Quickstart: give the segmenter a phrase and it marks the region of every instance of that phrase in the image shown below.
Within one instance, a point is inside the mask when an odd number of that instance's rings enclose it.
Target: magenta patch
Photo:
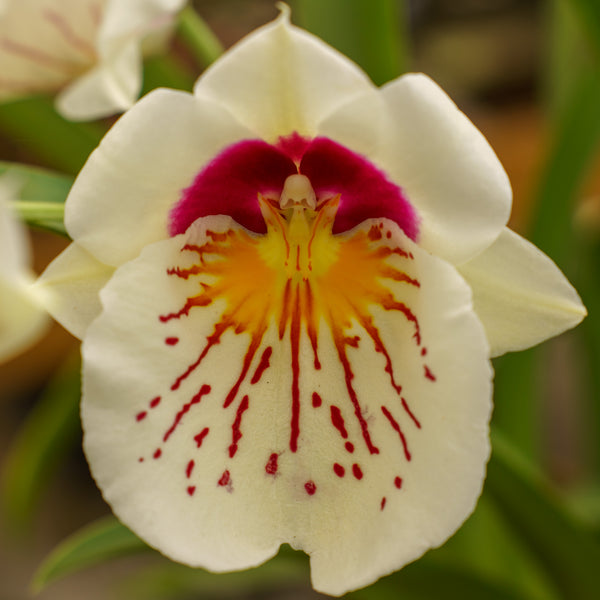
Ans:
[[[229,146],[207,165],[196,177],[192,185],[184,190],[180,200],[171,211],[169,230],[171,235],[183,233],[197,218],[212,215],[227,215],[246,228],[257,233],[266,233],[266,227],[257,199],[259,194],[277,201],[287,177],[298,172],[307,176],[310,180],[319,202],[340,194],[340,203],[333,227],[333,233],[340,233],[351,229],[368,218],[386,218],[395,221],[410,239],[416,240],[418,233],[418,216],[400,187],[389,180],[386,174],[362,156],[325,137],[318,137],[310,140],[296,133],[279,139],[276,147],[261,140],[246,140]]]

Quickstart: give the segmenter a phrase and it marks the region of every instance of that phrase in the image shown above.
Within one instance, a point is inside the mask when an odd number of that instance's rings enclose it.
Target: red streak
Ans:
[[[149,405],[151,409],[155,408],[160,402],[162,397],[158,396],[151,400]]]
[[[147,412],[145,411],[140,411],[136,416],[136,421],[138,421],[138,422],[142,420],[147,416]]]
[[[315,325],[314,308],[314,300],[309,281],[306,281],[304,288],[306,293],[305,296],[306,324],[307,332],[313,352],[313,363],[316,370],[321,370],[321,364],[318,355],[318,346],[317,333]]]
[[[199,403],[204,395],[208,394],[211,390],[210,386],[205,384],[201,388],[197,394],[187,403],[183,407],[177,414],[170,428],[168,429],[163,438],[163,441],[166,442],[180,422],[185,414],[189,411],[192,406]]]
[[[200,433],[195,436],[194,437],[194,441],[195,440],[197,444],[197,448],[200,448],[204,439],[209,432],[209,428],[205,427]]]
[[[350,442],[349,441],[345,443],[345,447],[346,449],[349,453],[353,453],[354,451],[354,445]]]
[[[193,496],[194,493],[196,488],[195,486],[191,486],[187,487],[187,493],[191,496]]]
[[[175,337],[169,337],[165,339],[165,344],[170,346],[174,346],[175,345],[179,342],[179,338]]]
[[[381,501],[381,510],[385,510],[384,509],[386,505],[386,497],[383,497]]]
[[[352,467],[353,474],[354,476],[357,480],[361,480],[363,477],[363,473],[359,465],[355,463],[354,463]]]
[[[340,360],[343,366],[347,390],[354,408],[355,415],[360,425],[363,437],[368,449],[371,454],[379,454],[379,449],[372,443],[366,422],[362,414],[362,410],[355,391],[352,385],[352,380],[354,376],[347,357],[344,346],[346,342],[343,337],[339,334],[339,331],[334,331],[334,340]]]
[[[398,302],[391,296],[388,298],[384,299],[381,303],[385,310],[394,310],[402,313],[408,321],[413,323],[415,327],[415,332],[414,337],[418,346],[421,343],[420,326],[417,318],[411,310],[402,302]]]
[[[270,475],[276,475],[278,468],[278,454],[273,452],[270,456],[265,468],[266,473]]]
[[[156,449],[153,455],[153,458],[156,459],[160,458],[161,454],[162,456],[162,451],[159,447],[158,449]]]
[[[190,460],[186,468],[186,477],[189,478],[190,478],[191,475],[194,467],[194,460]]]
[[[331,405],[330,409],[331,415],[331,420],[333,425],[339,432],[341,436],[345,439],[348,437],[348,433],[345,427],[345,423],[340,410],[337,406]]]
[[[425,356],[427,353],[427,348],[425,347],[423,347],[421,351],[421,356]]]
[[[314,495],[316,491],[316,484],[312,481],[307,481],[304,486],[306,491],[308,495]]]
[[[301,315],[298,294],[298,290],[296,290],[292,318],[290,326],[291,355],[291,364],[293,377],[292,384],[292,394],[290,448],[292,452],[296,452],[298,446],[300,409],[299,388],[299,370],[300,372],[299,362],[300,324]]]
[[[265,330],[263,323],[262,322],[257,331],[253,333],[248,349],[244,357],[242,369],[240,374],[236,382],[229,392],[224,402],[223,407],[226,408],[232,403],[236,396],[242,383],[246,377],[254,356],[262,340]]]
[[[436,381],[436,378],[430,370],[428,366],[426,365],[424,365],[425,377],[430,380],[432,381]]]
[[[397,489],[401,489],[403,481],[399,476],[397,476],[394,481],[394,484]]]
[[[409,461],[411,460],[411,455],[408,449],[406,439],[398,423],[394,418],[389,411],[385,406],[381,406],[381,410],[388,420],[392,426],[394,430],[398,433],[402,443],[406,459]]]
[[[250,382],[252,384],[258,383],[264,372],[270,365],[270,358],[272,354],[272,347],[269,346],[264,350],[262,355],[258,366]]]
[[[402,405],[405,411],[413,421],[417,427],[417,428],[421,429],[421,425],[417,418],[413,414],[404,398],[401,398]]]
[[[220,486],[226,486],[230,481],[230,472],[227,470],[225,470],[222,475],[218,482],[219,487]]]
[[[282,304],[282,313],[280,319],[278,332],[280,341],[283,338],[288,320],[289,318],[289,312],[291,285],[291,281],[292,280],[288,279],[285,286],[283,295]]]
[[[236,416],[233,424],[232,425],[232,443],[229,447],[229,454],[230,458],[234,457],[237,451],[238,447],[238,441],[241,439],[242,435],[240,428],[243,414],[248,408],[249,404],[249,399],[247,395],[245,395],[239,405],[236,412]]]
[[[343,466],[338,463],[334,463],[333,468],[334,471],[337,476],[341,478],[345,475],[345,469]]]
[[[364,318],[363,316],[360,320],[361,324],[374,342],[376,352],[383,354],[386,362],[385,371],[389,374],[392,386],[399,395],[402,391],[402,387],[396,383],[391,359],[387,350],[380,337],[379,331],[372,323],[372,317]]]
[[[230,324],[226,321],[215,324],[214,333],[207,338],[207,343],[196,361],[190,365],[184,373],[179,376],[171,386],[171,390],[176,391],[183,381],[197,368],[208,353],[212,346],[220,342],[221,335],[229,328]]]
[[[320,407],[322,404],[322,399],[318,393],[317,392],[313,392],[312,397],[312,405],[315,409],[316,408]]]

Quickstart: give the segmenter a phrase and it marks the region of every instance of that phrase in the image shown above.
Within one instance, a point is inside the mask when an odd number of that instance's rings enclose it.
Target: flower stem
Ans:
[[[64,204],[62,203],[35,201],[15,201],[10,204],[16,213],[26,222],[55,221],[64,219]]]
[[[213,62],[223,53],[224,49],[221,43],[213,32],[195,10],[192,6],[188,5],[180,12],[178,26],[178,33],[182,40],[198,62],[203,66],[207,66]]]

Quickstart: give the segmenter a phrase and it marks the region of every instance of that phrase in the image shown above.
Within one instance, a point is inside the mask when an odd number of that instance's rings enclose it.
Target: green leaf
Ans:
[[[3,477],[3,508],[11,526],[17,529],[29,526],[33,512],[42,501],[44,488],[60,466],[63,456],[80,441],[79,408],[80,390],[79,359],[68,360],[47,386],[38,402],[30,412],[10,448],[5,459]]]
[[[406,23],[405,3],[394,0],[372,0],[368,2],[361,0],[296,0],[293,4],[300,25],[312,32],[359,64],[369,75],[376,84],[380,85],[396,77],[408,69],[408,39]]]
[[[75,123],[66,120],[55,111],[52,99],[46,97],[36,96],[0,104],[0,132],[13,140],[18,140],[19,148],[27,150],[48,166],[75,175],[80,169],[93,149],[97,146],[106,129],[97,123]]]
[[[589,40],[595,49],[596,52],[600,58],[600,2],[597,0],[566,0],[566,2],[572,6],[574,10],[578,15],[582,29],[586,32]]]
[[[0,175],[7,172],[14,174],[22,186],[19,192],[19,201],[15,202],[13,207],[23,220],[31,225],[49,230],[66,236],[63,219],[65,201],[73,182],[73,177],[38,168],[28,166],[17,163],[4,162],[0,161]]]
[[[600,564],[600,546],[592,533],[574,518],[559,501],[542,479],[505,438],[496,429],[493,433],[493,454],[488,466],[486,489],[506,518],[509,524],[544,566],[548,575],[563,597],[572,600],[590,600],[600,597],[600,579],[597,571]]]
[[[307,556],[300,552],[291,554],[283,548],[279,555],[259,567],[239,572],[217,574],[166,561],[155,564],[132,577],[120,590],[119,598],[144,598],[144,600],[162,600],[186,598],[218,599],[231,598],[232,600],[249,597],[262,598],[266,596],[275,598],[275,592],[303,586],[308,590],[310,582]]]
[[[33,584],[34,591],[39,592],[50,583],[60,578],[91,566],[102,563],[113,558],[150,551],[149,547],[114,517],[109,516],[88,525],[71,535],[53,550],[40,567],[34,577]]]

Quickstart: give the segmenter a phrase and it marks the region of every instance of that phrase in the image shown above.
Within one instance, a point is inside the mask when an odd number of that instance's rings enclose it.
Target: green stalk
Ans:
[[[368,73],[375,83],[379,85],[396,77],[409,68],[407,23],[405,3],[394,0],[372,0],[368,2],[361,0],[297,0],[292,4],[297,10],[298,21],[301,25],[333,46],[356,62]]]
[[[221,43],[213,32],[195,10],[192,6],[188,5],[180,12],[178,26],[178,35],[201,66],[208,66],[213,62],[223,53],[224,49]]]

